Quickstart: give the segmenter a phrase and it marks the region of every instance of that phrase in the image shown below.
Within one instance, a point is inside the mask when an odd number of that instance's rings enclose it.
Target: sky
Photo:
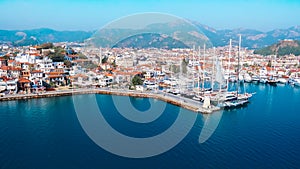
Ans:
[[[173,15],[191,20],[196,21],[216,29],[232,29],[241,28],[254,29],[262,31],[269,31],[274,29],[285,28],[300,25],[300,0],[147,0],[57,0],[0,0],[0,29],[13,30],[17,30],[41,28],[49,28],[59,30],[83,30],[87,31],[100,29],[105,25],[121,17],[144,12],[159,12]]]

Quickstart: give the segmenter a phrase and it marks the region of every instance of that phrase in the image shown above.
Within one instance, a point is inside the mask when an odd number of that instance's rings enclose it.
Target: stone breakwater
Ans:
[[[206,113],[207,114],[216,111],[220,110],[220,108],[219,107],[211,106],[212,107],[207,109],[202,107],[202,103],[186,98],[158,91],[159,92],[141,92],[125,90],[121,90],[97,89],[75,89],[71,90],[58,91],[55,91],[43,93],[35,94],[26,94],[8,95],[1,97],[0,96],[0,101],[21,100],[31,99],[44,98],[52,97],[67,96],[82,94],[102,94],[111,95],[128,96],[132,97],[149,98],[157,99],[177,106],[196,112]]]

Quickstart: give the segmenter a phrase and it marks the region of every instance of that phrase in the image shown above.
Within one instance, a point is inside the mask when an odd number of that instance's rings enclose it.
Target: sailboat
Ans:
[[[213,68],[215,68],[214,80],[215,81],[211,83],[213,84],[217,83],[218,87],[219,88],[215,91],[211,93],[211,100],[218,105],[220,104],[221,105],[226,101],[236,100],[237,98],[235,92],[232,92],[228,91],[229,81],[230,80],[229,78],[225,78],[221,63],[214,53],[214,61]],[[230,41],[229,54],[229,59],[230,57],[231,43],[231,39]],[[230,66],[228,66],[228,74],[230,77]]]
[[[227,101],[224,102],[220,105],[226,108],[232,108],[245,105],[246,104],[249,102],[249,98],[251,98],[253,94],[245,92],[243,93],[239,93],[240,83],[237,83],[236,92],[235,97],[236,95],[236,99],[234,99]],[[237,73],[238,81],[240,81],[239,76],[240,78],[240,57],[241,41],[241,36],[240,34],[239,38],[238,61]]]
[[[195,51],[195,46],[193,46],[193,56],[192,69],[193,67],[192,71],[193,77],[192,75],[193,83],[193,90],[195,94],[193,98],[191,98],[197,101],[202,101],[202,99],[200,95],[199,94],[200,90],[199,89],[200,80],[199,75],[197,80],[199,81],[197,83],[198,87],[196,91],[195,86],[195,77],[194,75],[195,71],[194,73],[195,65],[196,65],[199,67],[198,65],[199,65],[199,61],[198,60],[198,64],[196,64],[195,63],[194,53]],[[199,59],[199,55],[198,53],[198,57]],[[199,69],[198,70],[199,73]]]
[[[205,49],[206,47],[204,43],[203,50],[203,59],[202,70],[201,68],[200,59],[200,48],[199,46],[198,61],[198,86],[197,91],[194,97],[193,98],[194,100],[201,101],[203,102],[205,98],[204,99],[204,94],[207,93],[211,93],[209,92],[213,89],[211,88],[205,88],[205,82],[207,78],[208,80],[208,78],[205,74],[205,54],[206,56]],[[200,86],[200,78],[202,80],[201,89]],[[202,72],[202,77],[200,77],[201,73],[200,72],[200,68],[201,70]]]
[[[195,93],[195,97],[194,95],[193,99],[198,101],[202,101],[205,99],[201,96],[200,89],[200,45],[198,49],[198,53],[197,68],[198,72],[197,74],[198,76],[197,81],[198,79],[197,86],[198,86],[196,91]]]
[[[277,86],[277,81],[274,76],[273,73],[272,75],[268,77],[268,81],[267,82],[268,84],[273,86]],[[274,63],[273,65],[272,63],[273,70],[274,72],[275,68]],[[272,61],[273,63],[273,58]]]

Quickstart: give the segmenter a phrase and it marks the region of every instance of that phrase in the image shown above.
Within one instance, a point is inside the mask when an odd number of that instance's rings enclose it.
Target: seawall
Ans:
[[[132,97],[149,98],[157,99],[177,106],[196,112],[206,113],[212,113],[212,112],[220,110],[220,108],[214,106],[210,107],[212,108],[206,109],[202,107],[202,103],[186,98],[166,93],[160,92],[152,93],[154,92],[140,92],[136,91],[120,90],[112,90],[114,89],[109,90],[103,89],[73,89],[75,90],[55,91],[50,92],[35,94],[26,94],[8,95],[1,97],[0,96],[0,101],[22,100],[30,99],[45,98],[51,97],[68,96],[82,94],[102,94],[111,95],[128,96]]]

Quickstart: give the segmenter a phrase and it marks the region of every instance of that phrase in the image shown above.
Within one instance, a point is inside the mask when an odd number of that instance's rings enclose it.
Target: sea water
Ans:
[[[83,103],[92,96],[96,98],[101,111],[107,122],[117,131],[130,137],[143,138],[155,136],[167,130],[174,122],[180,113],[187,115],[193,112],[168,104],[159,118],[149,123],[136,123],[123,117],[114,106],[114,102],[111,95],[84,95],[26,100],[0,102],[0,169],[19,168],[23,169],[46,168],[122,168],[300,168],[300,88],[284,85],[272,86],[265,84],[246,84],[247,92],[256,92],[249,104],[245,107],[224,111],[218,126],[209,139],[203,143],[199,143],[198,139],[206,118],[210,115],[198,114],[195,124],[185,138],[177,145],[167,152],[149,158],[129,158],[116,155],[103,149],[90,139],[81,126],[74,108],[73,97],[81,97]],[[142,112],[151,108],[150,99],[130,98],[131,105]],[[121,100],[127,98],[123,96],[113,96]]]

